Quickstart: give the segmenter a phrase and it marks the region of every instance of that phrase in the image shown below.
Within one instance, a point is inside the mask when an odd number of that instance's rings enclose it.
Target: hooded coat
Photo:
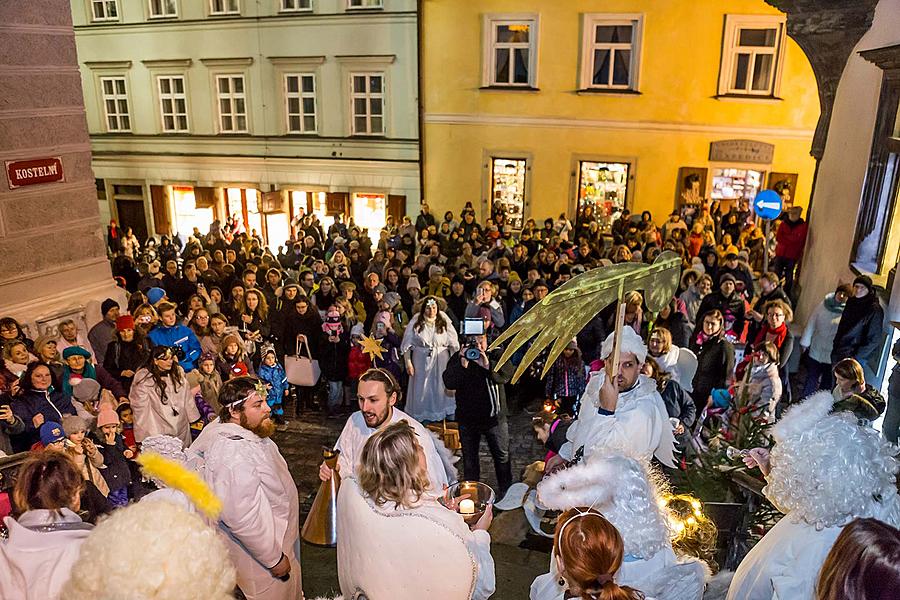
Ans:
[[[831,364],[836,363],[844,358],[854,358],[862,364],[879,348],[883,329],[884,312],[874,291],[871,287],[869,293],[862,298],[851,297],[846,304],[835,334],[831,355]]]
[[[801,346],[809,348],[809,356],[817,362],[826,364],[831,362],[831,353],[836,332],[844,310],[844,304],[839,304],[835,299],[834,293],[830,293],[815,309],[805,328],[800,341]]]

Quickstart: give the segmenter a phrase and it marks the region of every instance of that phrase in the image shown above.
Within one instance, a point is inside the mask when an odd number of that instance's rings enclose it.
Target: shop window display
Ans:
[[[728,168],[712,168],[712,187],[710,195],[710,199],[726,202],[737,200],[745,200],[752,201],[762,186],[763,176],[762,172],[750,169]]]
[[[505,216],[505,222],[510,229],[519,230],[523,227],[524,221],[526,170],[526,159],[515,159],[493,158],[491,167],[491,214],[503,212]]]
[[[578,189],[579,197],[579,212],[587,206],[592,206],[596,215],[611,216],[622,211],[625,207],[630,167],[629,163],[580,161]]]

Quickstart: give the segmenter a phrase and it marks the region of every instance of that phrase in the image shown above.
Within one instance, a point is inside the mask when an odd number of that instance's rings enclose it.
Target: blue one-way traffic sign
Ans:
[[[783,207],[782,198],[778,193],[772,190],[763,190],[758,193],[755,198],[753,203],[754,207],[754,211],[757,216],[765,220],[771,220],[775,219],[781,214]]]

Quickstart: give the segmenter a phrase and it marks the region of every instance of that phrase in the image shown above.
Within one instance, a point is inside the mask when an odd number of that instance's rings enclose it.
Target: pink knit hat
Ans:
[[[102,428],[103,426],[112,424],[117,425],[120,423],[119,418],[116,412],[110,408],[104,408],[99,411],[97,419],[97,427]]]

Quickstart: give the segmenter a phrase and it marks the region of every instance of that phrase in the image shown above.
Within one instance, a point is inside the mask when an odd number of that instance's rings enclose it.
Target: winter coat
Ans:
[[[126,447],[124,438],[121,433],[117,433],[114,445],[110,444],[103,440],[102,444],[97,444],[103,457],[103,463],[106,467],[101,472],[103,478],[107,483],[109,490],[115,491],[131,485],[132,481],[131,472],[127,459],[124,454]]]
[[[328,381],[344,381],[348,379],[348,365],[351,342],[351,337],[349,326],[345,325],[344,330],[335,338],[329,339],[329,336],[322,335],[320,350],[319,363],[323,377]]]
[[[213,369],[212,373],[208,375],[197,369],[192,373],[196,373],[200,387],[202,397],[216,414],[220,411],[221,405],[218,400],[218,394],[223,384],[223,380],[217,369]]]
[[[685,305],[688,324],[691,330],[695,329],[697,319],[698,311],[702,301],[702,297],[693,284],[678,297]]]
[[[127,395],[133,381],[133,376],[125,377],[121,376],[122,371],[129,370],[135,373],[142,367],[147,357],[145,350],[137,341],[127,343],[120,340],[115,340],[109,344],[103,364],[104,369],[121,384]]]
[[[498,371],[493,370],[500,356],[496,351],[488,354],[490,369],[485,369],[479,364],[473,361],[468,361],[467,366],[463,368],[460,352],[456,352],[449,360],[442,377],[446,389],[456,391],[456,420],[463,425],[476,425],[486,429],[497,425],[499,420],[506,417],[506,402],[504,384],[510,381],[515,368],[509,361]]]
[[[881,344],[884,315],[882,307],[874,296],[874,292],[870,292],[869,296],[873,296],[866,311],[855,320],[850,321],[852,305],[854,301],[863,299],[852,298],[847,302],[836,332],[831,353],[831,361],[834,365],[843,358],[854,358],[861,363],[865,363],[870,356],[877,351]]]
[[[141,442],[148,436],[161,434],[170,435],[178,438],[187,446],[191,445],[190,424],[197,421],[201,418],[188,383],[182,373],[182,382],[176,387],[168,375],[163,380],[165,385],[164,390],[165,404],[150,372],[144,368],[136,374],[129,398],[134,414],[134,429],[136,442]]]
[[[834,338],[845,306],[834,301],[834,293],[829,293],[824,300],[817,306],[812,315],[808,320],[800,342],[801,346],[809,348],[809,357],[820,363],[830,364]]]
[[[9,531],[8,539],[0,540],[0,598],[24,600],[55,600],[59,598],[63,586],[69,579],[74,565],[79,557],[80,547],[90,533],[92,525],[82,522],[80,517],[68,508],[63,508],[59,512],[43,509],[27,511],[17,519],[7,516],[4,522]],[[54,526],[54,531],[41,530],[48,525]]]
[[[776,257],[784,258],[792,260],[799,260],[802,255],[804,248],[808,231],[808,225],[802,218],[795,221],[786,219],[781,222],[776,231],[776,248],[775,253]]]
[[[323,342],[322,337],[322,320],[317,310],[313,306],[309,306],[306,315],[300,315],[295,310],[285,319],[284,336],[280,341],[282,346],[282,353],[286,355],[294,355],[296,351],[296,339],[298,335],[306,336],[310,353],[313,359],[319,358],[320,348]]]
[[[363,353],[361,346],[357,343],[352,343],[348,358],[348,377],[352,380],[358,380],[362,374],[372,366],[371,360],[367,354]]]
[[[584,365],[579,355],[575,354],[570,361],[560,355],[550,368],[545,383],[545,391],[546,397],[551,399],[566,398],[580,398],[584,391],[586,384],[586,377]]]
[[[267,402],[270,407],[284,402],[285,393],[288,389],[289,385],[287,381],[286,375],[284,367],[276,362],[276,364],[271,366],[265,364],[261,364],[257,371],[259,378],[269,384],[267,392]]]
[[[660,393],[666,408],[667,413],[670,418],[678,418],[687,430],[694,424],[696,417],[696,406],[690,395],[675,381],[670,379],[665,382],[664,387]]]
[[[382,348],[384,349],[383,358],[378,358],[376,355],[372,360],[372,366],[376,368],[382,368],[388,370],[398,381],[402,381],[405,375],[405,371],[400,353],[401,339],[396,333],[389,331],[381,338]]]
[[[149,332],[148,336],[153,346],[179,347],[184,353],[184,357],[179,359],[179,366],[187,372],[195,369],[195,361],[200,357],[201,351],[200,343],[193,330],[185,326],[177,325],[170,327],[158,324]]]
[[[9,455],[13,454],[13,450],[10,436],[22,434],[25,430],[25,426],[23,420],[18,416],[13,414],[14,422],[10,424],[7,420],[0,421],[0,453]],[[10,397],[0,397],[0,406],[11,403]]]
[[[707,339],[701,346],[694,344],[691,349],[697,354],[698,366],[693,382],[693,397],[698,407],[705,406],[708,396],[713,388],[724,388],[734,369],[734,346],[721,335]]]
[[[15,415],[21,418],[24,425],[24,432],[12,438],[13,449],[17,452],[26,451],[40,439],[39,428],[34,426],[33,420],[36,415],[41,414],[45,422],[54,422],[61,423],[63,415],[75,415],[76,411],[70,397],[58,390],[49,391],[32,389],[21,393],[13,399],[12,408]]]

